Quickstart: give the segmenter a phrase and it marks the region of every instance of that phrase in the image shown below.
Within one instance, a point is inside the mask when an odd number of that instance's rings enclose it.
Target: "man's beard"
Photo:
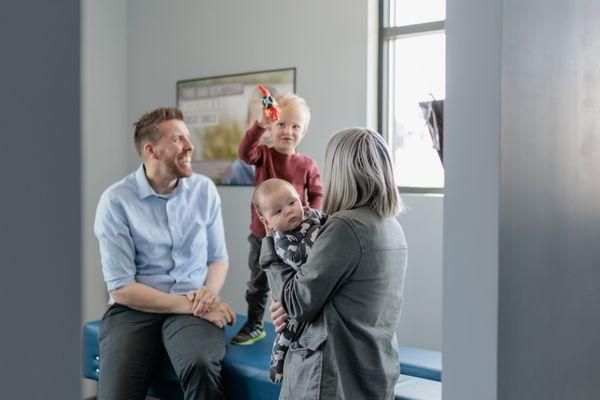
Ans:
[[[177,159],[172,159],[174,160],[169,161],[166,165],[168,171],[173,177],[177,179],[186,177],[191,176],[192,172],[193,172],[191,168],[188,168],[182,167],[178,164]]]

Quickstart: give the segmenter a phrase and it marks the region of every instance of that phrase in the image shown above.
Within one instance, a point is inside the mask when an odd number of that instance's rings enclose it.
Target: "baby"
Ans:
[[[302,205],[295,189],[289,182],[281,179],[273,178],[262,182],[254,192],[252,200],[261,222],[269,229],[273,230],[273,239],[276,252],[283,262],[289,265],[296,270],[304,263],[321,227],[326,221],[326,216],[319,211]],[[283,375],[283,366],[285,357],[291,343],[302,331],[304,325],[290,319],[285,330],[279,333],[274,341],[269,370],[269,377],[274,384],[281,382]]]

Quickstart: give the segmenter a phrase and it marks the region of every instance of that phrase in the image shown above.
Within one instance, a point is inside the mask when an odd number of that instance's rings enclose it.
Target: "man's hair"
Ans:
[[[403,211],[404,207],[396,186],[394,171],[388,146],[379,133],[365,128],[351,128],[340,131],[329,140],[326,149],[324,180],[324,212],[332,214],[338,211],[351,209],[362,206],[368,206],[383,218],[390,218]]]
[[[278,107],[283,110],[284,109],[291,111],[299,111],[303,112],[305,116],[304,127],[304,132],[306,132],[310,121],[311,117],[310,109],[304,99],[292,93],[288,93],[277,97],[276,100]]]
[[[260,207],[260,202],[264,196],[269,194],[284,187],[288,187],[293,193],[296,193],[294,186],[289,182],[285,180],[277,178],[273,178],[266,180],[259,184],[254,191],[252,198],[252,203],[260,215],[262,215]]]
[[[158,108],[145,114],[135,123],[134,142],[136,148],[139,154],[142,155],[142,149],[145,141],[149,140],[155,143],[159,139],[158,132],[158,125],[164,121],[173,120],[179,120],[183,121],[183,115],[180,109],[175,107],[165,107],[161,108]]]

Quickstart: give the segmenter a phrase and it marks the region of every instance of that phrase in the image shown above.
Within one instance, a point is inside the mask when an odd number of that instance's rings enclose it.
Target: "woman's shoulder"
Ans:
[[[400,224],[396,218],[381,218],[375,211],[368,207],[360,207],[353,209],[340,211],[333,214],[328,218],[328,223],[335,223],[336,219],[340,223],[347,225],[355,234],[360,242],[367,248],[380,247],[374,243],[386,243],[393,248],[401,248],[406,246],[404,234]],[[388,243],[391,239],[394,243]]]
[[[362,224],[366,223],[369,224],[373,223],[376,224],[384,221],[374,210],[369,207],[359,207],[352,209],[339,211],[331,215],[331,217],[337,218],[351,225],[356,224]]]

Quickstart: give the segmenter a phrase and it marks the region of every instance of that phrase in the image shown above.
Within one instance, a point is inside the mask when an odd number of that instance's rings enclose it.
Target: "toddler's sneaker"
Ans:
[[[262,322],[257,322],[248,320],[233,338],[231,341],[232,344],[237,345],[250,345],[266,337],[266,333],[264,330]]]

